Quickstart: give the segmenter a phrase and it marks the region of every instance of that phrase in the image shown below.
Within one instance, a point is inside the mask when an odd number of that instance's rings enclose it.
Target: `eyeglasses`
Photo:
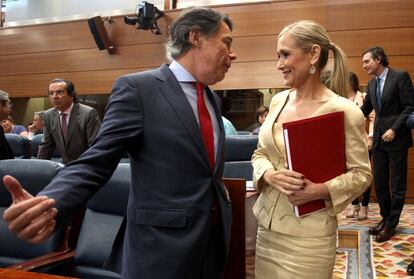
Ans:
[[[49,97],[53,96],[55,94],[60,97],[64,95],[65,94],[65,90],[58,90],[54,91],[49,91],[48,94]]]

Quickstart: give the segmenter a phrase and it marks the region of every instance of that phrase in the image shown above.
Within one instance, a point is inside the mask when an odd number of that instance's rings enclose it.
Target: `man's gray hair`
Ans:
[[[0,90],[0,101],[1,101],[3,105],[8,102],[10,103],[9,94],[7,92]]]
[[[222,21],[228,26],[230,30],[233,30],[233,26],[232,22],[228,16],[212,9],[204,8],[193,8],[186,11],[171,24],[169,39],[167,45],[167,59],[177,59],[186,53],[191,47],[191,43],[188,42],[190,32],[197,29],[203,35],[207,37],[207,38],[217,33]]]

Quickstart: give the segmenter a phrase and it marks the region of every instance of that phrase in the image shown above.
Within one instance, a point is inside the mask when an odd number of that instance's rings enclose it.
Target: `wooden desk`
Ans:
[[[44,274],[32,272],[22,271],[10,269],[6,269],[0,268],[0,278],[3,279],[34,279],[32,278],[41,279],[70,279],[70,278],[74,279],[74,277],[67,277]]]
[[[227,188],[232,202],[232,206],[233,220],[231,230],[231,237],[228,257],[224,273],[224,279],[238,279],[245,278],[245,229],[245,206],[246,184],[245,179],[228,179],[224,178],[223,181]]]

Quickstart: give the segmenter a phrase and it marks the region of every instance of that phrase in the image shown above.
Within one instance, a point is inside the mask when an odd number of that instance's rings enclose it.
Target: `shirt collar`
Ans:
[[[59,110],[59,114],[61,114],[63,112],[67,114],[68,116],[70,114],[74,104],[72,101],[72,103],[66,110],[62,111]]]
[[[175,60],[173,60],[169,66],[170,70],[171,70],[178,81],[179,82],[196,82],[195,78],[178,62]]]
[[[376,78],[378,78],[382,80],[385,80],[389,69],[388,67],[385,67],[384,71]]]

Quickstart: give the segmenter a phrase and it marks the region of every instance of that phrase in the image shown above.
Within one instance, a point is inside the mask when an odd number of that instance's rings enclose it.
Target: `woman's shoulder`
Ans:
[[[271,103],[274,104],[281,102],[284,102],[289,95],[289,94],[292,90],[293,89],[289,89],[285,90],[275,94],[272,98]]]
[[[347,117],[355,118],[363,118],[363,115],[361,109],[350,100],[341,96],[337,95],[331,99],[332,108],[336,111],[344,111],[344,112]]]
[[[358,110],[359,109],[357,105],[355,105],[353,101],[341,96],[337,95],[334,95],[330,100],[333,106],[337,106],[342,108],[345,109],[354,109]]]

